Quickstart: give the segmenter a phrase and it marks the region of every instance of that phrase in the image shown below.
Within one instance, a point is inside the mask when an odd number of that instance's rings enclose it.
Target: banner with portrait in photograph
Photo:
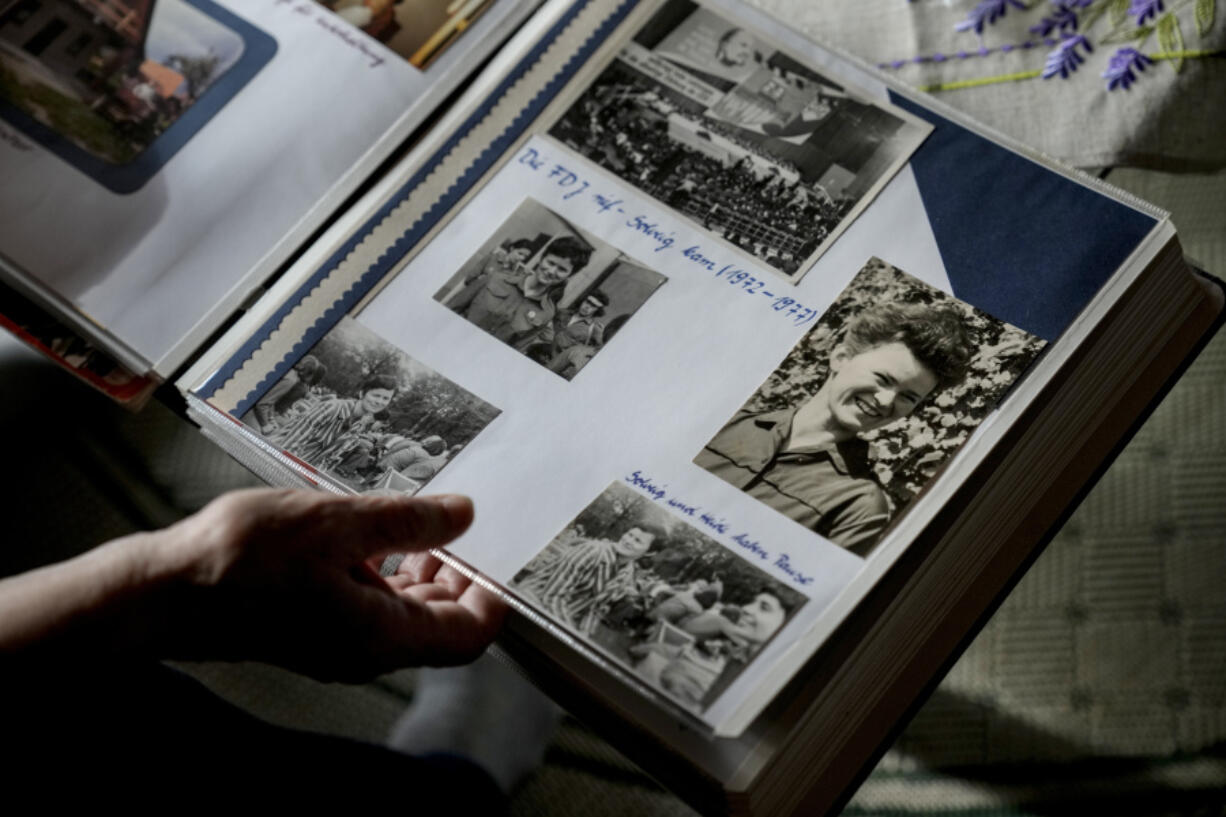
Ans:
[[[734,246],[794,282],[799,280],[903,165],[932,129],[927,123],[888,103],[870,101],[866,93],[829,78],[772,45],[768,39],[687,0],[672,0],[651,19],[548,130],[549,134],[588,160],[668,206],[725,244]]]

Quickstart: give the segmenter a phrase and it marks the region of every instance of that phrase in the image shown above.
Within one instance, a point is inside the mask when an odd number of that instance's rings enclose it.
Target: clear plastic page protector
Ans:
[[[345,292],[332,319],[280,336],[319,312],[285,310],[200,392],[302,465],[348,491],[464,492],[479,508],[473,529],[448,550],[609,665],[714,728],[780,681],[770,673],[802,636],[834,627],[828,613],[875,559],[896,557],[918,497],[947,467],[1045,346],[1039,331],[989,315],[952,284],[913,168],[931,128],[889,102],[883,88],[856,84],[816,49],[781,48],[782,30],[748,22],[734,9],[674,1],[660,4],[560,95],[569,64],[525,107],[538,119],[499,136],[502,155],[462,207],[437,225],[428,244],[405,239],[428,230],[428,219],[395,222],[397,199],[372,217],[366,237],[399,222],[401,237],[366,270],[398,268],[393,277],[334,278],[364,252],[360,235],[302,289],[303,302],[332,285]],[[250,361],[287,348],[272,375]],[[376,282],[383,285],[355,314],[345,314]],[[977,285],[1000,273],[988,266]],[[566,18],[550,36],[566,37]]]
[[[417,32],[372,26],[387,42],[349,23],[345,14],[313,0],[160,0],[141,6],[120,22],[82,11],[57,17],[26,3],[7,13],[0,46],[0,220],[6,227],[1,251],[16,269],[55,293],[154,365],[168,355],[181,361],[191,349],[176,348],[208,313],[236,308],[249,275],[258,283],[340,201],[340,186],[361,179],[353,170],[387,138],[397,139],[436,104],[475,54],[494,45],[488,38],[509,16],[526,12],[528,4],[499,0],[489,10],[470,8],[457,38],[457,16],[439,8],[436,30]],[[409,60],[439,34],[417,66]],[[394,49],[407,38],[407,57]]]

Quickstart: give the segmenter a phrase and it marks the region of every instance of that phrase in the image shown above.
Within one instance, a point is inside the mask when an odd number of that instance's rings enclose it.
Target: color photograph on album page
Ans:
[[[386,46],[416,68],[424,69],[460,38],[488,8],[494,4],[495,0],[313,0],[331,12],[345,24],[353,26]]]
[[[669,0],[548,129],[548,133],[581,156],[689,219],[722,244],[737,248],[790,281],[798,281],[877,194],[930,132],[931,126],[899,108],[869,99],[868,93],[836,81],[778,49],[765,36],[688,0]]]
[[[0,10],[0,116],[91,179],[117,193],[128,193],[140,188],[272,58],[278,47],[273,37],[210,0],[167,0],[130,4],[110,4],[87,0],[75,4],[22,1]]]
[[[228,314],[332,213],[348,194],[479,65],[532,10],[533,0],[495,0],[477,5],[437,3],[405,24],[404,16],[427,2],[318,3],[311,0],[22,0],[0,3],[0,162],[10,174],[0,192],[4,263],[43,287],[122,343],[130,366],[169,374],[204,342],[214,322]],[[380,35],[422,54],[417,66],[378,39]],[[348,20],[367,15],[377,37]]]

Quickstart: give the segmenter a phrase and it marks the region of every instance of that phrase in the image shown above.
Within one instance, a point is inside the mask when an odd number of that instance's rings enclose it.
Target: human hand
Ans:
[[[147,562],[159,566],[161,610],[166,614],[151,646],[163,657],[267,661],[325,680],[361,680],[402,666],[460,664],[474,659],[494,639],[506,607],[493,595],[425,551],[454,539],[470,525],[473,510],[465,497],[343,497],[316,492],[262,489],[227,494],[191,517],[166,530],[144,535]],[[398,574],[385,580],[376,571],[382,555],[410,551]]]

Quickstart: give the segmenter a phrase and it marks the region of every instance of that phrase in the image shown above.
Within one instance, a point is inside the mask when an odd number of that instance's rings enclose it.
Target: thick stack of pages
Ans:
[[[477,521],[446,557],[503,595],[518,611],[502,645],[550,693],[704,813],[814,814],[833,808],[1168,381],[1217,322],[1220,291],[1189,271],[1164,214],[1090,179],[1036,158],[733,2],[557,0],[534,16],[420,143],[310,247],[178,382],[204,432],[270,482],[346,492],[465,492],[476,500]]]

